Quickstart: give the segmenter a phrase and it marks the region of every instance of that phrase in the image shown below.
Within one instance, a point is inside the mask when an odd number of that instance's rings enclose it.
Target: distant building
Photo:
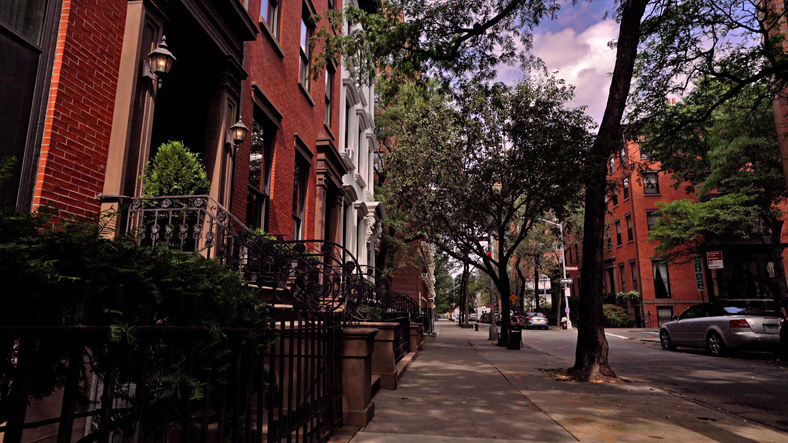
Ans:
[[[650,231],[659,221],[656,211],[658,202],[665,202],[694,197],[692,193],[686,193],[686,185],[681,184],[676,188],[670,176],[659,170],[659,164],[652,164],[649,171],[639,175],[633,166],[648,158],[648,152],[642,152],[636,143],[629,143],[620,152],[610,158],[608,166],[609,180],[616,182],[615,190],[608,195],[608,209],[603,247],[604,255],[604,292],[616,292],[639,291],[642,297],[642,304],[632,312],[639,324],[649,327],[657,327],[693,304],[725,299],[739,304],[762,305],[773,297],[764,282],[774,277],[774,265],[768,258],[769,243],[760,238],[724,243],[709,238],[705,239],[705,249],[696,257],[688,257],[687,263],[666,263],[657,259],[655,254],[656,242],[647,240]],[[578,249],[570,247],[567,251],[567,264],[572,268],[579,266]],[[580,288],[579,271],[574,271],[573,293]],[[722,261],[710,264],[708,258],[722,257]]]

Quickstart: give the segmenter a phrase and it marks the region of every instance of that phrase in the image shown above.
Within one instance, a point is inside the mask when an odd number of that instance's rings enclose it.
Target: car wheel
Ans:
[[[717,356],[721,356],[726,353],[726,349],[721,337],[718,333],[714,332],[710,332],[706,339],[707,346],[712,355]]]
[[[672,344],[669,334],[666,330],[662,330],[661,332],[660,330],[660,343],[661,345],[664,350],[675,350],[676,346]]]

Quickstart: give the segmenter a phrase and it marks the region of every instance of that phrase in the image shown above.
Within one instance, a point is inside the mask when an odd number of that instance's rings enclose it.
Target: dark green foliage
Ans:
[[[625,309],[619,306],[611,304],[603,304],[604,326],[607,328],[614,328],[633,327],[635,323],[633,319],[629,318]]]
[[[329,27],[319,29],[314,39],[324,49],[316,66],[321,67],[329,60],[337,60],[341,54],[343,64],[355,66],[362,82],[369,82],[378,75],[400,78],[414,78],[428,72],[452,80],[462,76],[492,78],[499,63],[526,65],[534,61],[527,51],[533,46],[530,30],[546,17],[553,17],[560,7],[560,2],[553,0],[526,1],[522,0],[390,0],[379,2],[375,11],[348,6],[343,12],[333,11],[328,14]],[[332,32],[330,28],[339,29],[343,18],[352,25],[360,24],[363,30],[346,34]]]
[[[100,224],[67,222],[52,228],[44,225],[50,219],[44,214],[22,215],[5,210],[0,216],[0,276],[4,283],[0,321],[3,326],[68,326],[80,324],[108,327],[102,332],[80,335],[51,335],[36,342],[21,341],[22,345],[36,343],[30,393],[33,398],[44,397],[63,384],[64,363],[76,349],[83,355],[91,354],[93,368],[98,373],[113,362],[119,366],[118,378],[131,380],[139,370],[141,351],[151,352],[149,398],[151,402],[175,401],[178,397],[199,398],[202,394],[202,380],[188,375],[183,365],[187,353],[198,349],[194,366],[206,368],[216,382],[220,382],[223,376],[219,363],[221,355],[228,350],[228,338],[220,328],[229,327],[255,328],[262,333],[268,328],[266,310],[236,272],[214,261],[165,249],[136,247],[129,239],[110,240],[100,237]],[[9,394],[16,371],[17,348],[12,338],[3,337],[0,375],[0,422],[7,418]],[[194,337],[189,346],[177,345],[173,342],[163,342],[154,347],[143,347],[144,341],[159,340],[139,328],[144,325],[161,327],[183,325],[203,327],[205,333]],[[253,334],[246,337],[261,346],[266,344]]]
[[[143,177],[143,188],[142,192],[144,196],[191,195],[206,194],[210,186],[205,169],[196,153],[191,152],[181,141],[170,141],[159,146],[155,156],[147,163]]]

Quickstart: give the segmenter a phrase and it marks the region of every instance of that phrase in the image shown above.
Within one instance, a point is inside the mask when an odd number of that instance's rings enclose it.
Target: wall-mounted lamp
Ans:
[[[170,52],[166,43],[166,37],[162,35],[162,39],[157,48],[148,55],[147,60],[145,76],[157,80],[157,88],[162,87],[162,76],[166,75],[171,69],[173,64],[176,60],[175,56]]]
[[[236,173],[236,167],[237,155],[239,150],[240,144],[244,141],[249,130],[243,123],[240,117],[238,121],[230,127],[230,130],[228,135],[229,141],[232,141],[232,168],[230,188],[230,200],[229,205],[231,212],[233,207],[233,200],[235,183]]]
[[[237,122],[230,127],[230,136],[234,145],[237,147],[240,143],[244,141],[249,130],[243,123],[240,117]]]

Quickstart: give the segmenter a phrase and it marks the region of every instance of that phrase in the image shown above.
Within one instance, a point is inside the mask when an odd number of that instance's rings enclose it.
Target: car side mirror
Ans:
[[[672,317],[672,321],[676,321],[679,320],[679,316],[677,315],[673,315]]]

